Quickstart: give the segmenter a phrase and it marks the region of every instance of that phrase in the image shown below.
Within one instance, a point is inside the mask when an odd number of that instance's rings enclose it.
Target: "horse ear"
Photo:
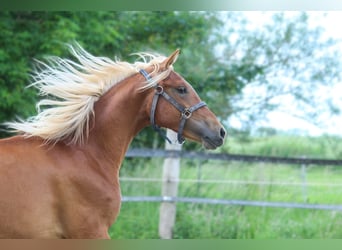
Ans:
[[[179,54],[180,54],[180,49],[176,49],[171,55],[162,62],[161,67],[164,71],[165,70],[175,63],[177,59]]]

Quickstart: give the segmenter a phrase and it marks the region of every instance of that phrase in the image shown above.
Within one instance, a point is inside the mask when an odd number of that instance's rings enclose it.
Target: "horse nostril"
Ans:
[[[226,134],[225,129],[223,128],[220,129],[220,134],[221,138],[224,138]]]

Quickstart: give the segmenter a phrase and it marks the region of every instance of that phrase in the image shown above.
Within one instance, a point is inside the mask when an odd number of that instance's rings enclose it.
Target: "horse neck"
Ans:
[[[146,112],[148,103],[147,97],[149,91],[142,92],[138,90],[137,83],[140,80],[139,75],[135,75],[119,83],[113,87],[95,103],[94,112],[95,110],[95,121],[92,129],[89,135],[88,145],[96,152],[99,157],[118,169],[120,168],[121,163],[124,158],[129,145],[136,134],[143,128],[149,124],[148,113]]]

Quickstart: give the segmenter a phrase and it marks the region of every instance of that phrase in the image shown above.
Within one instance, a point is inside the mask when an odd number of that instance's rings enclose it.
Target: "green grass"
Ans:
[[[221,151],[233,153],[245,154],[249,154],[269,156],[300,157],[325,158],[337,159],[335,158],[342,158],[342,149],[341,138],[328,136],[317,137],[283,136],[277,135],[279,136],[249,138],[242,140],[233,136],[229,138]]]
[[[342,204],[342,166],[306,166],[304,179],[301,166],[295,165],[252,163],[214,161],[182,160],[180,177],[183,181],[179,183],[178,197],[200,197],[224,199],[252,200],[320,204]],[[176,222],[173,232],[173,237],[179,239],[217,239],[221,238],[246,239],[313,238],[342,238],[342,212],[305,209],[271,208],[259,207],[177,203],[177,211]],[[321,158],[341,158],[340,138],[302,138],[277,136],[272,138],[257,138],[244,143],[235,139],[229,140],[221,151],[233,153],[256,154],[278,156],[302,156]],[[132,203],[127,202],[122,204],[121,211],[116,223],[110,229],[111,238],[128,239],[158,239],[159,203],[137,202]],[[132,166],[132,161],[126,159],[119,175],[122,177],[161,178],[163,159],[153,159],[140,162],[137,166]],[[122,196],[159,196],[161,192],[161,182],[121,181]],[[187,182],[188,179],[210,181],[207,183]],[[215,179],[217,182],[209,182]]]

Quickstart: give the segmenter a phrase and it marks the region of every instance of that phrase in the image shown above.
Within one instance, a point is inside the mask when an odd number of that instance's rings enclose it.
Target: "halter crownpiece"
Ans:
[[[178,132],[177,137],[178,143],[182,144],[185,140],[183,136],[182,136],[186,121],[191,117],[192,113],[198,109],[207,105],[206,103],[202,101],[188,108],[187,108],[180,104],[173,98],[164,91],[163,87],[158,84],[155,87],[155,93],[153,97],[152,102],[150,114],[150,121],[153,128],[156,131],[165,139],[171,144],[171,140],[162,132],[161,127],[156,124],[155,121],[155,114],[159,98],[161,96],[163,97],[178,110],[181,112],[181,117],[180,122],[178,128]],[[152,79],[149,75],[145,70],[141,69],[139,72],[145,77],[148,82]]]

